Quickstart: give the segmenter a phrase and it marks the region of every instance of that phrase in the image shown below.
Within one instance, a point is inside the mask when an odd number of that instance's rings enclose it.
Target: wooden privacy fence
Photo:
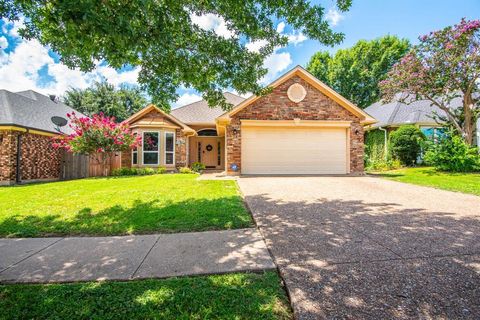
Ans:
[[[61,180],[67,180],[84,178],[89,177],[104,176],[104,169],[101,163],[96,160],[98,155],[87,156],[87,155],[76,154],[64,151],[62,155],[62,159],[60,177]],[[121,153],[117,153],[112,156],[109,165],[108,163],[105,169],[109,176],[112,170],[121,167]]]

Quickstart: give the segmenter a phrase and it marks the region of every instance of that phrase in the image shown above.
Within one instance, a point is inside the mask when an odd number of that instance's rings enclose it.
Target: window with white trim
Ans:
[[[143,165],[159,165],[159,132],[143,132]]]
[[[133,150],[132,148],[132,165],[137,165],[138,163],[138,150],[136,146]]]
[[[138,148],[137,146],[131,150],[131,161],[132,165],[137,165],[138,163]],[[137,133],[135,132],[134,131],[134,136],[137,137]]]
[[[172,132],[165,132],[165,164],[169,165],[174,164],[174,160],[175,142],[175,134]]]

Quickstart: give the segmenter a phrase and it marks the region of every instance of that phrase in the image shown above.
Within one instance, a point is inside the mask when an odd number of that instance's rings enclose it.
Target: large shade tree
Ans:
[[[472,145],[474,141],[475,127],[480,111],[480,20],[469,21],[462,19],[460,23],[419,37],[419,44],[413,47],[392,69],[388,74],[388,78],[380,83],[383,94],[384,100],[389,101],[396,99],[409,103],[418,100],[427,100],[445,112],[448,123],[461,135],[467,144]],[[463,106],[459,109],[451,108],[452,100],[461,98]]]
[[[323,81],[345,97],[353,102],[362,108],[368,107],[370,105],[380,99],[380,90],[378,86],[378,82],[386,78],[388,72],[394,64],[400,60],[408,51],[410,47],[408,40],[389,35],[369,41],[365,40],[358,41],[355,45],[349,48],[339,50],[332,56],[329,52],[321,51],[314,54],[307,65],[307,69],[318,78]]]
[[[48,45],[61,56],[61,61],[71,68],[77,67],[84,71],[91,71],[100,60],[115,68],[121,68],[126,65],[140,68],[139,82],[159,105],[165,105],[179,97],[175,90],[182,85],[199,90],[211,105],[216,104],[228,107],[222,94],[222,89],[231,87],[241,93],[251,92],[261,93],[262,89],[258,82],[266,73],[263,61],[276,47],[286,45],[288,38],[278,32],[275,25],[280,21],[284,21],[297,31],[326,45],[337,44],[343,40],[343,34],[332,31],[325,17],[325,9],[320,5],[313,5],[309,0],[295,0],[281,1],[259,0],[248,1],[226,0],[195,1],[189,0],[112,0],[108,1],[86,0],[1,0],[0,5],[0,17],[14,20],[24,16],[26,25],[20,32],[24,37],[37,39],[44,45]],[[224,22],[231,37],[216,33],[195,23],[196,17],[206,16]],[[254,41],[265,44],[258,52],[248,51],[245,44]],[[342,11],[348,10],[352,0],[335,0],[337,7]]]
[[[119,121],[123,121],[131,115],[145,107],[148,101],[142,91],[137,86],[123,86],[117,88],[103,80],[102,82],[95,82],[90,88],[82,89],[72,88],[66,91],[63,97],[63,101],[68,105],[78,111],[86,115],[91,116],[95,114],[103,113],[105,116],[114,117]]]

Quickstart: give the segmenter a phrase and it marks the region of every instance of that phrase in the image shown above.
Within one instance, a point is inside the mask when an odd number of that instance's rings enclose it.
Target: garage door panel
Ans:
[[[347,141],[345,128],[293,128],[289,127],[281,128],[243,127],[242,132],[242,173],[247,174],[345,174],[347,170]]]

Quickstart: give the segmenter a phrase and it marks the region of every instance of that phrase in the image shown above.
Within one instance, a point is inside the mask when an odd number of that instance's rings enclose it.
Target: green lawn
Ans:
[[[28,285],[0,285],[0,319],[152,319],[292,319],[291,311],[279,278],[275,272],[266,272],[261,274],[238,273],[234,274],[185,278],[174,278],[163,280],[147,280],[123,282],[98,282],[67,284]]]
[[[244,205],[235,181],[196,181],[197,175],[189,174],[167,174],[137,177],[97,178],[0,188],[0,237],[29,237],[63,235],[115,235],[160,232],[179,232],[239,228],[252,226],[251,217]]]
[[[437,188],[447,190],[473,194],[476,195],[480,195],[480,174],[464,173],[449,173],[436,171],[434,168],[428,167],[421,167],[417,168],[407,168],[389,171],[375,174],[392,180]]]

